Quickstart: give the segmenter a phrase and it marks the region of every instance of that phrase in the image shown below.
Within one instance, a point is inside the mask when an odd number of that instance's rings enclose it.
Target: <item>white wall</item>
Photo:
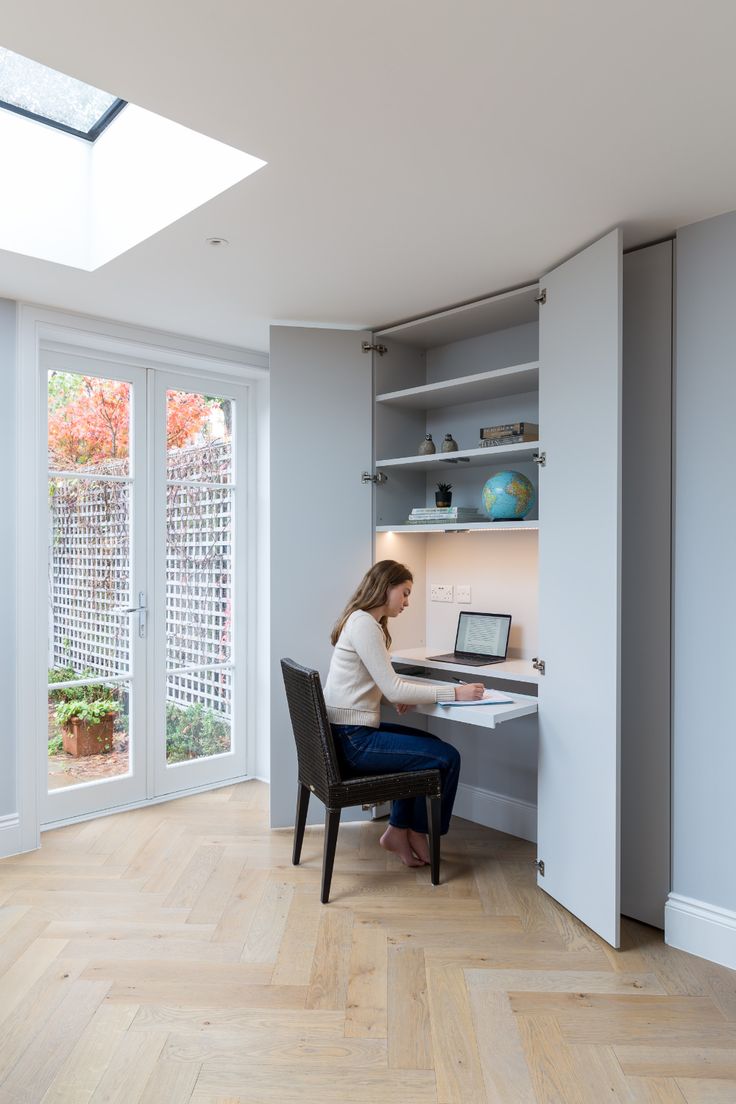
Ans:
[[[736,560],[736,515],[734,511],[733,448],[736,394],[736,216],[736,211],[678,231],[676,259],[676,308],[674,566],[673,890],[667,910],[667,941],[736,968],[736,882],[733,852],[734,834],[733,795],[736,776],[736,719],[728,690],[736,662],[736,588],[733,577]]]

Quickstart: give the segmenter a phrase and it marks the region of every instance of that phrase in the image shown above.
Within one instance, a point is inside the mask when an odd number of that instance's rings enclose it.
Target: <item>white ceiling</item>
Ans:
[[[736,7],[730,0],[616,0],[504,0],[213,0],[132,0],[109,6],[95,0],[38,0],[3,6],[0,44],[269,161],[266,168],[92,274],[0,251],[0,294],[260,350],[268,348],[268,324],[280,320],[360,326],[387,323],[527,282],[619,223],[629,246],[670,234],[679,226],[736,208],[736,144],[734,140]],[[230,239],[229,249],[212,249],[204,240],[215,235]]]

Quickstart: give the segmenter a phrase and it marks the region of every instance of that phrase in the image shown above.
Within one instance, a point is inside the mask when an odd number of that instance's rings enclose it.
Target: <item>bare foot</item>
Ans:
[[[414,855],[408,839],[408,830],[394,827],[389,825],[379,841],[381,847],[388,851],[397,854],[406,867],[419,867],[425,864]]]
[[[430,864],[430,856],[427,836],[410,829],[407,834],[410,847],[415,854],[424,864]]]

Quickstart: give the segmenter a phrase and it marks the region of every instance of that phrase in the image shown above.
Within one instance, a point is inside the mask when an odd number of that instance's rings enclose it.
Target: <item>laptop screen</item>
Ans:
[[[486,655],[490,657],[506,657],[511,623],[511,615],[490,614],[461,611],[459,615],[455,652],[471,653],[477,655]]]

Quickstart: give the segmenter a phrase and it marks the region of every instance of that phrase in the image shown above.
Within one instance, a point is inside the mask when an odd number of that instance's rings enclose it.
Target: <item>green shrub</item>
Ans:
[[[80,698],[64,702],[58,705],[55,712],[57,722],[64,725],[73,719],[78,719],[83,722],[91,725],[100,723],[105,717],[118,712],[119,706],[115,699],[109,697],[91,701]]]
[[[206,708],[200,702],[185,708],[169,703],[166,709],[166,740],[167,762],[177,762],[206,757],[227,752],[230,748],[230,725],[212,710]]]
[[[48,739],[48,755],[57,755],[62,753],[63,749],[63,739],[62,735],[58,734]]]
[[[73,667],[68,666],[58,667],[50,668],[48,672],[48,684],[70,681],[78,677]],[[62,689],[55,691],[49,691],[49,701],[56,702],[68,700],[69,689]]]

